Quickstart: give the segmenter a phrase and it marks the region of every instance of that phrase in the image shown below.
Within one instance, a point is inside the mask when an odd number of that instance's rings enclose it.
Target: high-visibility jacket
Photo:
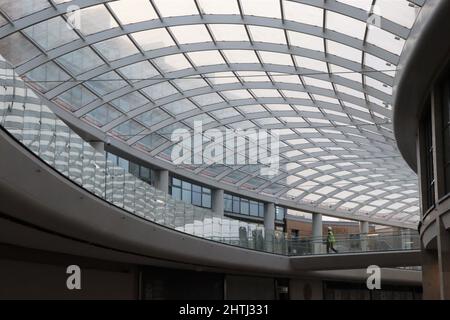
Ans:
[[[330,231],[328,232],[327,241],[329,243],[333,243],[333,245],[336,241],[334,235],[332,231]]]

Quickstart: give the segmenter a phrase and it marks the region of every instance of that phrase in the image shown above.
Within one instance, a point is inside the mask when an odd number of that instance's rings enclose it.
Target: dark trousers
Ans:
[[[336,253],[338,253],[338,251],[334,248],[334,244],[330,242],[327,242],[326,247],[327,245],[327,253],[330,253],[330,249]]]

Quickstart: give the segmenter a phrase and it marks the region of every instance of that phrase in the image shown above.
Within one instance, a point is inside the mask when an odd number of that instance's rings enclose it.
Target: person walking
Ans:
[[[338,252],[334,247],[335,242],[336,242],[333,231],[332,232],[332,227],[328,227],[328,232],[326,244],[327,248],[327,253],[330,253],[330,249],[336,253],[338,253]]]

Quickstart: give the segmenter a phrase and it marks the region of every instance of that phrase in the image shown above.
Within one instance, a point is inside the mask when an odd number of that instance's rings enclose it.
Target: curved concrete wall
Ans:
[[[61,175],[24,148],[4,131],[0,130],[0,200],[2,204],[0,215],[0,242],[10,243],[9,238],[21,243],[12,243],[34,248],[43,249],[34,245],[29,234],[44,230],[44,239],[56,234],[62,241],[57,252],[65,252],[64,243],[71,248],[76,242],[78,247],[82,245],[92,252],[93,247],[129,257],[137,257],[144,261],[160,260],[175,264],[195,265],[200,268],[219,269],[224,271],[256,274],[277,275],[298,275],[299,271],[339,269],[366,268],[368,258],[375,257],[380,267],[419,265],[416,251],[404,252],[408,259],[404,259],[396,252],[388,252],[380,259],[380,253],[354,254],[348,259],[349,254],[326,256],[316,256],[292,257],[275,255],[227,245],[182,233],[140,218],[112,205],[88,192]],[[136,259],[123,261],[133,263]],[[26,225],[31,226],[31,231],[26,229]]]
[[[225,268],[267,273],[284,274],[290,271],[289,258],[230,246],[188,235],[145,220],[124,211],[91,194],[60,175],[23,148],[2,130],[0,136],[0,193],[3,199],[2,211],[15,218],[38,227],[89,243],[135,255],[178,262]]]
[[[416,137],[420,115],[425,103],[431,87],[434,81],[450,57],[450,0],[428,0],[418,16],[417,21],[408,40],[405,45],[398,67],[398,72],[394,86],[394,130],[397,143],[402,154],[413,170],[417,170],[416,147]]]

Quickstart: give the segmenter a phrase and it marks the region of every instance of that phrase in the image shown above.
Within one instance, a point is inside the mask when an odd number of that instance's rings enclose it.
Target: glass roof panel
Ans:
[[[0,54],[21,70],[31,86],[49,97],[70,121],[77,118],[104,131],[106,135],[150,155],[146,160],[160,159],[171,164],[170,133],[177,128],[188,128],[198,119],[218,129],[268,129],[280,136],[281,164],[278,174],[270,178],[259,176],[260,165],[220,166],[182,165],[180,174],[199,174],[211,179],[211,184],[225,189],[233,183],[255,196],[276,194],[280,201],[288,201],[291,206],[310,211],[319,205],[340,213],[400,220],[406,222],[417,221],[418,202],[416,178],[398,154],[392,129],[392,85],[395,81],[397,56],[401,54],[408,33],[420,8],[406,0],[229,0],[127,0],[99,2],[76,1],[82,7],[81,28],[76,32],[67,27],[65,20],[70,18],[59,4],[66,0],[3,0],[1,4],[0,26],[9,23],[7,17],[20,20],[3,29],[6,35],[0,40]],[[392,22],[367,29],[365,18],[371,11]],[[382,154],[394,157],[381,160],[374,160]],[[370,192],[380,189],[384,191],[377,195]],[[414,181],[406,186],[404,180]]]
[[[290,1],[283,0],[283,5],[284,9],[285,19],[306,24],[312,25],[314,26],[323,27],[324,10],[320,8]]]
[[[310,100],[310,98],[307,92],[294,91],[290,90],[284,90],[282,91],[285,96],[289,98],[304,99]]]
[[[258,53],[261,58],[263,63],[270,64],[289,65],[293,65],[292,59],[290,55],[281,53],[268,52],[264,51],[259,51]]]
[[[185,57],[181,54],[174,54],[176,55],[171,55],[153,59],[153,61],[160,69],[162,71],[166,73],[184,69],[187,69],[192,67],[191,65]]]
[[[118,37],[95,44],[94,47],[99,50],[100,53],[110,61],[118,60],[119,59],[138,53],[139,51],[129,38],[125,36]]]
[[[177,79],[173,80],[173,83],[179,88],[183,91],[185,91],[203,87],[207,87],[208,85],[204,80],[197,77],[195,78],[193,77],[189,78],[187,78]]]
[[[301,84],[300,79],[298,75],[290,74],[283,74],[273,73],[269,73],[271,77],[274,81],[282,83]]]
[[[60,99],[63,101],[64,107],[72,111],[75,111],[95,100],[96,96],[93,94],[82,85],[79,85],[65,92],[59,96],[58,100]]]
[[[153,0],[159,11],[162,17],[172,17],[179,16],[194,15],[198,15],[198,11],[193,0]]]
[[[215,73],[210,73],[205,76],[212,84],[219,84],[234,83],[238,82],[237,78],[235,76],[232,72],[219,72]]]
[[[343,44],[334,41],[328,40],[327,39],[327,43],[328,51],[329,53],[340,57],[344,57],[347,59],[357,62],[361,62],[362,60],[362,51]]]
[[[254,51],[248,50],[225,50],[223,51],[229,63],[259,63],[259,61]]]
[[[290,42],[291,45],[312,50],[324,52],[324,43],[323,39],[320,38],[315,36],[308,35],[303,33],[288,31],[288,38]]]
[[[155,19],[159,18],[148,0],[133,0],[130,4],[130,0],[120,0],[113,2],[109,3],[109,5],[122,24],[128,24]]]
[[[112,107],[108,105],[104,105],[102,106],[97,108],[86,114],[85,119],[97,126],[101,127],[118,118],[122,114],[118,111]]]
[[[378,28],[374,27],[369,29],[366,41],[379,47],[398,55],[400,55],[404,46],[405,40],[399,38],[390,33]]]
[[[132,82],[136,82],[158,76],[160,75],[158,71],[147,61],[142,61],[144,62],[140,62],[126,66],[122,68],[118,69],[128,80]]]
[[[262,112],[266,111],[266,109],[260,105],[248,105],[244,106],[241,106],[237,108],[242,111],[245,114],[255,113],[258,112]]]
[[[253,89],[251,90],[254,95],[258,97],[281,97],[278,91],[277,90],[267,89]]]
[[[247,15],[266,17],[281,19],[281,11],[280,4],[279,0],[240,0],[242,5],[244,14]]]
[[[225,62],[221,55],[220,55],[219,51],[201,51],[199,52],[193,52],[188,54],[189,57],[193,63],[197,66],[215,65],[218,64],[225,64]]]
[[[158,28],[156,29],[148,30],[135,33],[132,34],[132,36],[140,47],[145,51],[150,50],[173,46],[175,44],[172,38],[165,28]]]
[[[174,94],[179,93],[169,82],[165,81],[145,88],[142,91],[147,95],[153,100],[157,100],[163,97],[169,96]]]
[[[44,91],[52,89],[57,86],[62,82],[66,81],[70,79],[69,75],[66,73],[53,62],[49,62],[34,69],[27,73],[26,77],[33,80],[36,87],[41,88],[41,91]],[[48,81],[48,79],[52,79],[52,81]]]
[[[40,54],[40,51],[27,39],[23,35],[19,33],[14,33],[10,35],[1,39],[0,40],[0,47],[2,56],[8,61],[12,63],[17,65],[29,60]]]
[[[127,140],[132,137],[138,134],[145,129],[144,128],[144,127],[135,121],[133,120],[128,120],[128,121],[116,127],[111,132],[119,136],[119,138],[123,140]]]
[[[339,2],[344,3],[348,5],[356,7],[363,10],[367,12],[369,12],[372,6],[373,0],[336,0]]]
[[[210,93],[210,94],[201,95],[193,97],[192,100],[196,103],[201,106],[204,106],[213,104],[220,103],[224,101],[218,94],[214,93]]]
[[[208,14],[233,14],[238,15],[240,14],[239,9],[237,2],[238,1],[230,1],[210,0],[198,0],[199,5],[203,12],[203,13]]]
[[[171,117],[166,113],[160,109],[153,109],[142,114],[135,118],[136,120],[149,128]]]
[[[327,65],[325,62],[318,60],[307,58],[306,57],[294,56],[294,58],[298,67],[304,68],[311,69],[318,72],[313,72],[312,74],[328,73],[328,70]]]
[[[244,26],[242,25],[220,24],[210,24],[209,27],[216,41],[249,41],[247,33]]]
[[[244,71],[240,71],[235,73],[239,76],[239,79],[243,82],[270,82],[270,80],[266,74],[265,72],[258,72]]]
[[[384,60],[367,53],[364,56],[364,64],[369,67],[373,69],[378,71],[382,71],[382,72],[392,76],[395,75],[396,71],[396,67]],[[371,77],[371,74],[367,72],[367,76]]]
[[[361,83],[362,83],[362,74],[358,72],[355,72],[351,70],[332,64],[329,64],[331,72],[333,75],[345,78],[354,81]]]
[[[76,75],[83,73],[104,64],[103,60],[89,47],[85,47],[78,50],[69,53],[58,58],[57,61],[60,63],[72,73]]]
[[[366,77],[366,85],[370,86],[385,93],[389,95],[392,95],[392,87],[389,86],[379,81],[369,77]]]
[[[47,0],[21,0],[20,2],[16,0],[3,0],[0,5],[0,8],[5,11],[5,12],[11,19],[15,20],[22,17],[26,16],[32,13],[40,11],[47,8],[52,4]]]
[[[119,98],[115,99],[111,102],[111,104],[121,111],[126,113],[149,102],[142,94],[135,92],[134,93],[130,93]]]
[[[117,90],[127,85],[126,81],[123,80],[117,73],[113,72],[108,73],[104,74],[86,82],[87,87],[88,87],[93,91],[99,95],[102,96]]]
[[[24,32],[34,40],[39,45],[46,50],[52,49],[75,40],[79,38],[76,33],[72,30],[65,20],[60,17],[55,17],[55,18],[42,22],[30,27],[25,29]]]
[[[387,19],[395,22],[408,28],[412,28],[413,25],[420,8],[420,7],[413,5],[410,1],[406,0],[394,0],[396,1],[388,0],[377,0],[376,5],[381,15]]]
[[[163,108],[171,114],[176,115],[192,110],[197,109],[195,105],[187,99],[183,99],[169,104],[164,105]]]
[[[98,5],[92,7],[84,8],[80,10],[80,20],[79,31],[86,35],[92,34],[113,28],[118,26],[118,25],[104,5]]]
[[[203,25],[190,25],[186,26],[182,26],[172,27],[168,29],[173,33],[179,44],[184,44],[204,42],[208,42],[212,41],[210,36],[205,26]]]
[[[211,112],[211,114],[215,117],[219,119],[223,119],[231,117],[239,116],[240,114],[233,108],[225,108],[223,109],[222,109]]]
[[[246,90],[232,90],[230,91],[223,91],[222,93],[227,99],[232,100],[249,99],[253,98],[250,93]]]
[[[303,77],[305,85],[308,85],[318,87],[329,90],[333,90],[333,86],[332,86],[331,82],[313,78],[309,77]]]
[[[363,40],[366,32],[367,23],[331,11],[327,11],[326,22],[326,27],[331,30],[350,35],[359,39]]]
[[[249,26],[249,30],[253,41],[260,42],[267,42],[281,44],[286,44],[286,38],[283,30],[279,29],[265,27],[255,26]]]

